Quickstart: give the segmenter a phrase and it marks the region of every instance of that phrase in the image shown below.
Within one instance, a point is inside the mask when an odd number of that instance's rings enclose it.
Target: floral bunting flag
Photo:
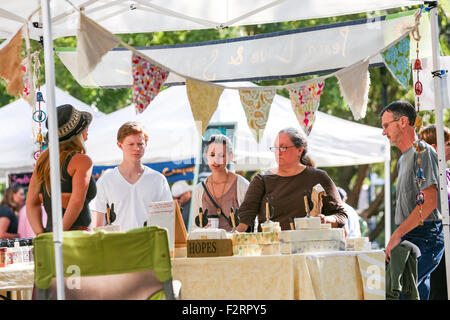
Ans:
[[[312,83],[297,87],[298,88],[292,88],[289,90],[289,94],[293,110],[298,120],[300,125],[306,134],[309,135],[312,129],[315,120],[316,112],[320,104],[320,97],[323,91],[325,83],[322,81],[317,83]]]
[[[22,94],[23,88],[23,75],[22,60],[20,56],[20,53],[22,41],[22,29],[20,29],[14,36],[7,40],[3,42],[0,46],[0,77],[6,80],[8,84],[6,88],[8,93],[14,96],[18,96]]]
[[[240,99],[246,115],[248,125],[252,132],[258,144],[261,136],[262,137],[268,118],[270,110],[276,91],[275,89],[262,90],[260,89],[239,89]]]
[[[22,98],[26,101],[27,101],[30,106],[33,107],[36,105],[36,94],[34,86],[33,76],[32,72],[32,68],[29,63],[30,58],[26,57],[22,62],[22,69],[24,73],[23,78],[23,85]]]
[[[406,37],[387,50],[381,53],[386,66],[391,73],[405,89],[408,89],[411,76],[411,72],[409,60],[410,60],[410,42],[409,37]]]
[[[25,24],[23,28],[23,36],[25,41],[26,55],[25,59],[23,59],[22,63],[22,69],[24,73],[23,78],[23,86],[22,97],[33,109],[36,104],[36,99],[35,82],[34,82],[32,61],[33,55],[31,52],[31,48],[29,34],[28,24]]]
[[[369,59],[365,59],[364,61],[353,66],[339,70],[336,74],[341,93],[341,94],[351,110],[356,121],[364,117],[365,117],[367,108],[368,96],[370,84],[370,77],[368,69],[369,63]]]
[[[136,113],[142,113],[159,92],[162,86],[167,79],[169,74],[169,72],[164,69],[152,64],[134,53],[132,55],[132,66],[133,86],[132,90],[133,96],[133,102],[135,105]]]
[[[196,120],[197,129],[201,137],[203,137],[204,133],[211,118],[218,106],[218,102],[223,91],[223,88],[194,81],[186,80],[186,88],[189,102],[190,102],[191,109],[195,122]]]

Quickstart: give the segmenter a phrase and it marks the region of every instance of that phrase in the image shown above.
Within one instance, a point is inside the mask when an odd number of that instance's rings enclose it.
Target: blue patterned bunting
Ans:
[[[409,37],[405,37],[399,42],[382,53],[381,54],[384,60],[385,64],[391,73],[399,82],[405,89],[408,89],[411,76],[410,66],[409,62],[410,50],[410,42]]]

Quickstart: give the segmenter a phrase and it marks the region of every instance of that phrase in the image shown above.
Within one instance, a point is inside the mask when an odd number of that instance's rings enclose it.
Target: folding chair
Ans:
[[[99,232],[73,231],[63,232],[63,259],[65,294],[66,300],[88,300],[93,299],[102,300],[145,299],[156,300],[165,299],[172,300],[180,297],[181,284],[178,280],[172,281],[171,264],[167,230],[152,226],[135,229],[125,232]],[[39,235],[34,240],[34,251],[36,299],[56,299],[56,279],[53,236],[52,232]]]

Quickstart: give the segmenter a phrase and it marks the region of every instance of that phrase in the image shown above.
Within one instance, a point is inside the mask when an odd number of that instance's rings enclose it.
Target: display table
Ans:
[[[385,299],[385,256],[382,250],[364,252],[338,251],[340,252],[258,256],[252,257],[238,256],[207,258],[176,258],[172,260],[172,279],[182,281],[181,298],[188,300],[313,300],[363,300]],[[32,263],[13,265],[0,269],[0,293],[5,295],[5,291],[12,291],[12,299],[30,299],[34,281],[34,267]]]
[[[180,280],[182,284],[181,293],[181,299],[194,300],[200,299],[213,300],[239,300],[243,299],[256,300],[270,299],[275,300],[294,300],[294,290],[293,281],[294,276],[293,259],[288,255],[272,256],[261,256],[249,257],[241,256],[198,258],[176,258],[172,260],[172,276],[174,280]]]
[[[20,299],[27,300],[31,299],[31,297],[34,281],[34,263],[21,263],[19,264],[15,264],[0,268],[0,294],[6,296],[6,292],[10,290],[12,299]]]
[[[363,252],[353,252],[341,251],[337,252],[247,257],[240,256],[207,258],[173,258],[173,279],[181,281],[182,285],[181,295],[182,299],[191,300],[231,300],[235,299],[254,300],[281,300],[290,299],[311,300],[315,299],[336,300],[362,300],[385,299],[385,258],[382,250]]]
[[[294,271],[294,287],[295,299],[304,300],[385,300],[385,253],[381,250],[379,251],[357,252],[345,251],[325,253],[307,254],[292,255]]]

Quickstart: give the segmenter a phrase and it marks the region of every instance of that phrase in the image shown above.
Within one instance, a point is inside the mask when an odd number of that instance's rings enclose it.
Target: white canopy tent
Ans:
[[[35,161],[33,155],[37,148],[36,139],[33,135],[33,128],[38,128],[38,123],[32,119],[33,108],[22,98],[0,108],[0,182],[5,182],[7,173],[29,172],[33,170]],[[90,112],[94,117],[90,127],[94,127],[104,114],[68,94],[64,91],[56,87],[55,89],[56,105],[71,104],[77,108],[77,109]],[[47,94],[45,84],[40,88],[45,102]],[[45,112],[47,112],[46,102],[41,103],[41,109]],[[43,130],[46,131],[45,122],[42,125]]]
[[[288,77],[320,73],[325,74],[353,64],[382,50],[400,37],[415,24],[414,9],[403,16],[392,15],[285,31],[221,40],[173,45],[167,45],[138,48],[145,55],[163,65],[184,75],[198,79],[215,82]],[[73,48],[57,48],[57,55],[82,87],[130,87],[133,83],[131,71],[131,51],[124,48],[116,48],[108,52],[94,70],[86,76],[80,76],[78,63],[79,53]],[[431,56],[429,37],[429,27],[427,16],[423,15],[419,26],[422,39],[419,44],[422,56]],[[184,83],[185,79],[171,72],[165,83],[170,84]],[[369,60],[371,64],[379,64],[384,61],[379,53]],[[416,42],[411,38],[411,47],[415,48]]]
[[[77,10],[82,9],[87,16],[100,24],[106,29],[115,34],[219,28],[234,26],[312,19],[375,11],[421,4],[423,1],[403,0],[303,0],[300,5],[298,0],[254,0],[250,1],[234,0],[219,1],[201,0],[180,1],[176,0],[125,0],[121,1],[111,0],[71,0],[69,1],[54,1],[50,3],[52,27],[52,39],[76,35],[78,24]],[[25,23],[29,24],[31,38],[38,40],[43,35],[41,26],[34,26],[33,22],[41,23],[45,21],[40,10],[40,0],[16,0],[14,1],[3,1],[0,11],[0,37],[6,38],[17,31]]]
[[[185,86],[175,86],[162,91],[142,114],[136,115],[134,104],[107,115],[99,120],[96,127],[91,130],[87,146],[88,152],[96,165],[118,165],[122,160],[122,154],[116,143],[117,130],[124,122],[132,120],[142,122],[149,132],[149,145],[143,158],[144,163],[186,160],[197,157],[200,139],[191,110]],[[343,166],[389,161],[390,157],[389,141],[383,136],[381,129],[338,118],[319,111],[312,131],[308,138],[309,154],[318,167]],[[290,100],[279,95],[275,96],[264,133],[258,145],[248,126],[245,114],[241,104],[238,90],[225,89],[221,95],[217,109],[211,119],[210,123],[237,123],[235,134],[234,169],[242,171],[274,168],[276,164],[273,153],[268,150],[280,130],[289,126],[301,129],[293,111]],[[250,82],[234,84],[242,86],[253,86]]]
[[[57,281],[57,299],[65,299],[62,264],[62,226],[60,217],[61,207],[60,182],[58,166],[58,146],[53,136],[57,136],[57,127],[55,113],[53,44],[52,39],[62,36],[74,35],[77,26],[76,21],[77,11],[82,10],[92,19],[114,33],[122,33],[196,29],[285,21],[334,16],[362,12],[367,12],[423,3],[423,1],[372,0],[343,0],[339,1],[325,0],[305,0],[300,4],[294,0],[269,0],[253,1],[229,0],[223,8],[216,2],[205,0],[190,1],[184,4],[177,1],[161,0],[109,1],[91,0],[53,1],[50,9],[50,0],[42,0],[42,10],[38,10],[40,6],[38,1],[17,0],[3,5],[0,11],[0,29],[3,37],[13,34],[25,23],[29,24],[31,36],[36,39],[43,34],[46,71],[46,78],[50,93],[48,99],[50,132],[52,201],[52,206],[55,210],[53,225],[55,246],[55,254]],[[444,145],[442,107],[443,103],[442,88],[443,78],[434,77],[436,115],[440,179],[441,206],[444,216],[445,253],[447,261],[450,261],[448,213],[448,205],[445,199],[445,160],[442,146]],[[431,2],[431,18],[433,69],[438,70],[440,66],[439,57],[437,2]],[[168,16],[161,20],[151,14],[156,12]],[[43,27],[42,34],[39,23],[37,29],[33,27],[33,22],[41,22]],[[447,281],[450,288],[450,268],[447,268]],[[154,30],[148,26],[154,22]]]

